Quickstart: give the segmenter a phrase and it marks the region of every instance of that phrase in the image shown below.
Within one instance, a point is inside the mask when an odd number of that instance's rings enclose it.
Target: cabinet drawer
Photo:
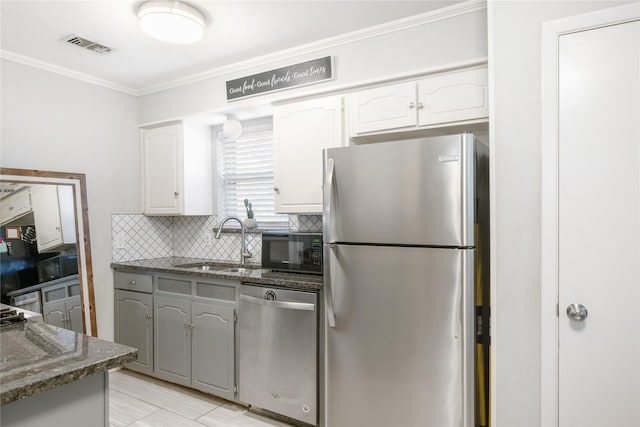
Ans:
[[[74,285],[69,286],[69,296],[73,297],[74,296],[80,296],[81,294],[80,284],[76,284]]]
[[[67,287],[61,287],[43,288],[42,292],[43,294],[43,298],[45,303],[61,300],[67,298]]]
[[[162,292],[166,292],[183,295],[191,295],[191,280],[183,280],[174,278],[164,277],[158,277],[157,282],[157,290]]]
[[[218,284],[202,282],[196,282],[196,296],[201,297],[214,299],[235,302],[236,298],[236,287],[229,285]]]
[[[118,289],[131,290],[140,292],[151,293],[152,291],[152,276],[138,273],[119,272],[115,272],[114,277],[114,286]]]

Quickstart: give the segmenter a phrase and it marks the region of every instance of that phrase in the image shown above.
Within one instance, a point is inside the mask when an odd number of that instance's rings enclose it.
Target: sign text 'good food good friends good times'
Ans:
[[[236,79],[232,80],[226,82],[227,100],[229,101],[254,95],[300,86],[311,84],[332,79],[332,56],[321,58],[308,61]]]

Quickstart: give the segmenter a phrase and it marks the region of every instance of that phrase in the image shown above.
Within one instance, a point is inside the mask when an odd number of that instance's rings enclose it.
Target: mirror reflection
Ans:
[[[96,335],[95,316],[93,309],[93,292],[87,221],[83,214],[85,204],[83,197],[84,175],[80,181],[72,177],[57,179],[50,183],[41,183],[44,172],[38,172],[39,177],[32,180],[12,180],[3,172],[0,187],[0,273],[1,303],[41,315],[45,323],[76,331]]]

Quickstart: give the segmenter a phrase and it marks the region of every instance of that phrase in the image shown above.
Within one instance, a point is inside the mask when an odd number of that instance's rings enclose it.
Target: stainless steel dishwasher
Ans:
[[[255,407],[268,410],[316,426],[318,414],[317,383],[317,328],[318,322],[317,293],[250,285],[241,285],[239,315],[239,400]]]

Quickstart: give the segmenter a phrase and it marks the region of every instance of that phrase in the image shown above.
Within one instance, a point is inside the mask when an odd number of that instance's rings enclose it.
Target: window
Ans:
[[[244,204],[244,198],[248,199],[252,204],[254,216],[260,228],[288,228],[288,215],[274,213],[274,160],[273,133],[271,121],[251,125],[245,124],[242,135],[236,141],[226,141],[222,138],[218,138],[218,192],[219,207],[218,211],[220,216],[237,216],[243,219],[247,217]]]

